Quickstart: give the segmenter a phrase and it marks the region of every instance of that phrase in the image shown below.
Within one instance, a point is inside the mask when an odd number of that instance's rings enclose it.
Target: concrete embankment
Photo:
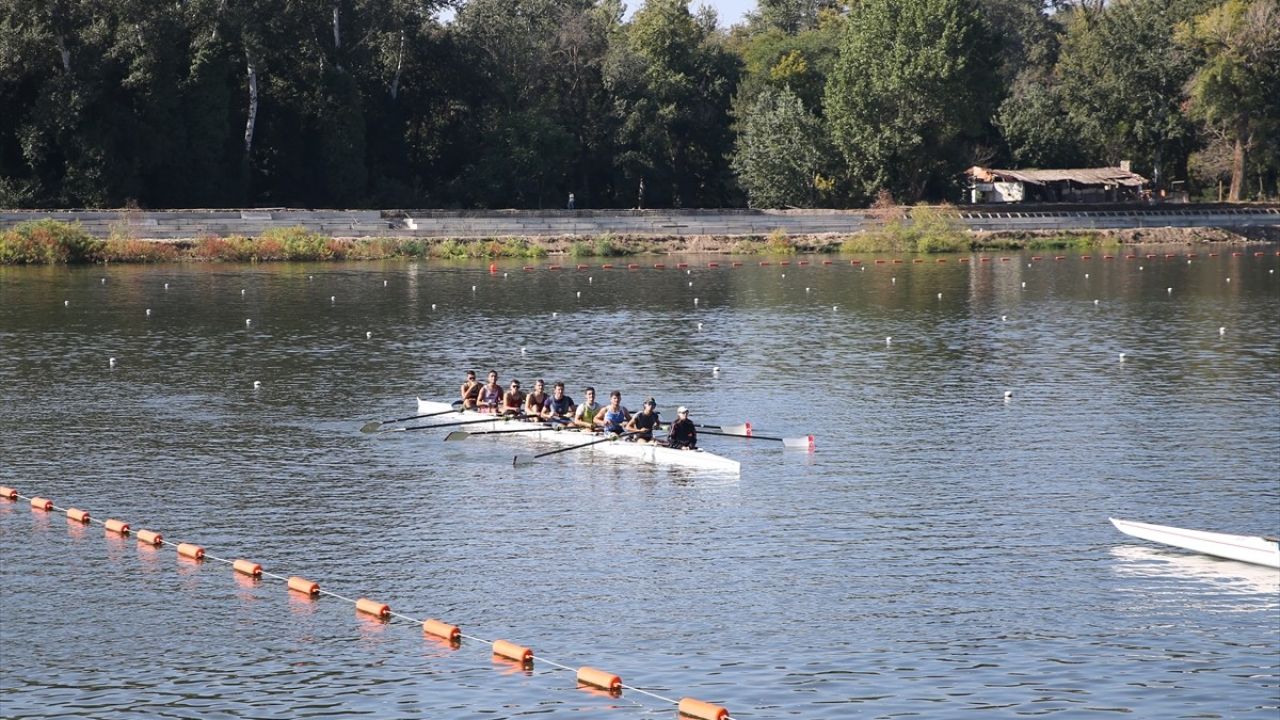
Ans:
[[[780,233],[792,238],[849,235],[878,228],[893,214],[874,210],[502,210],[498,211],[253,209],[249,210],[140,210],[0,211],[0,230],[29,220],[50,219],[78,223],[89,233],[104,238],[114,233],[140,239],[172,240],[231,235],[253,236],[274,228],[297,227],[340,238],[564,238],[612,236],[663,239],[683,238],[696,249],[697,239],[708,240],[759,237]],[[1019,233],[1109,231],[1150,231],[1162,229],[1218,229],[1244,237],[1269,236],[1280,228],[1280,206],[1170,205],[1160,206],[964,206],[945,210],[959,227],[977,233]]]

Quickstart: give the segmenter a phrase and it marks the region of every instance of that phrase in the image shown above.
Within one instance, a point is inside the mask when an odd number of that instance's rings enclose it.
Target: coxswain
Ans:
[[[519,379],[513,379],[510,384],[508,391],[503,395],[501,403],[500,414],[510,417],[518,416],[522,414],[526,394],[521,391],[521,385]]]
[[[548,398],[545,389],[545,384],[543,379],[537,379],[535,382],[534,390],[526,395],[523,405],[523,413],[526,417],[535,418],[540,417],[542,409]]]
[[[631,419],[631,415],[627,409],[621,405],[621,395],[619,391],[615,390],[611,392],[609,405],[605,406],[596,414],[594,422],[597,427],[608,433],[619,434],[625,432],[624,425]]]
[[[557,381],[553,387],[552,394],[544,403],[539,416],[546,422],[557,423],[561,425],[571,423],[575,408],[574,401],[565,394],[565,384],[561,381]]]
[[[641,411],[633,415],[624,426],[625,431],[635,433],[629,437],[634,440],[649,443],[654,442],[653,433],[660,423],[659,414],[656,409],[656,403],[654,397],[650,397],[645,400]]]
[[[667,443],[669,447],[677,449],[694,450],[697,444],[697,432],[695,424],[688,418],[689,412],[686,407],[680,406],[677,410],[677,420],[670,425],[668,430]]]
[[[476,409],[478,399],[482,385],[476,378],[476,374],[474,370],[469,370],[466,374],[466,380],[461,386],[460,391],[460,395],[462,402],[462,408],[466,410]]]
[[[497,413],[503,397],[502,387],[498,383],[498,374],[495,369],[488,372],[488,382],[480,387],[477,397],[477,409],[483,412]]]
[[[572,423],[574,427],[591,431],[596,430],[595,419],[599,413],[600,407],[595,401],[595,389],[590,386],[584,389],[584,403],[577,406],[576,410],[573,415]]]

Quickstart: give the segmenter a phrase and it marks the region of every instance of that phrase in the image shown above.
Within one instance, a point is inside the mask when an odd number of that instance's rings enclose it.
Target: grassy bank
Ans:
[[[792,255],[797,253],[896,254],[958,253],[986,250],[1052,250],[1108,248],[1131,243],[1226,242],[1250,239],[1221,229],[1161,229],[1117,231],[970,233],[945,209],[919,207],[889,210],[878,228],[850,235],[813,235],[789,236],[779,229],[766,236],[742,237],[685,236],[634,237],[606,234],[598,237],[468,238],[336,238],[295,227],[268,230],[259,236],[204,236],[189,240],[157,241],[134,238],[123,227],[104,239],[94,237],[77,224],[46,219],[25,223],[0,232],[0,265],[100,263],[325,261],[403,258],[428,259],[533,259],[552,255],[578,258],[680,253],[709,253],[759,255]]]

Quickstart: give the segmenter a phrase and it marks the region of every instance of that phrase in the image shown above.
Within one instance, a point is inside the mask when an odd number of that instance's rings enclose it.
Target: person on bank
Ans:
[[[506,417],[515,417],[522,414],[526,395],[521,390],[521,385],[519,379],[513,379],[507,392],[503,395],[500,410],[500,414]]]
[[[623,426],[625,431],[634,433],[630,438],[636,441],[650,443],[654,442],[653,433],[660,423],[659,414],[656,409],[656,403],[654,397],[650,397],[645,400],[641,411],[633,415]]]
[[[610,393],[610,403],[597,413],[594,421],[596,426],[607,433],[620,434],[626,431],[624,425],[630,421],[631,414],[621,403],[621,396],[620,391],[615,390]]]
[[[463,410],[473,410],[477,407],[478,399],[482,385],[476,378],[476,374],[474,370],[469,370],[466,374],[466,381],[461,385],[460,392],[462,403]]]
[[[670,425],[668,430],[667,443],[669,447],[677,449],[695,450],[697,443],[697,432],[695,424],[688,418],[689,412],[685,406],[680,406],[677,410],[677,420]]]
[[[545,384],[543,379],[537,379],[535,382],[534,390],[526,395],[523,405],[522,413],[525,417],[532,418],[539,418],[544,405],[548,399],[545,389]]]
[[[495,369],[488,372],[488,381],[478,390],[476,409],[482,412],[497,413],[503,398],[503,390],[498,381],[498,374]]]
[[[595,420],[601,408],[595,400],[595,388],[589,386],[584,389],[584,403],[577,406],[576,410],[573,415],[572,425],[577,428],[593,432],[596,428]]]
[[[574,401],[565,394],[565,386],[562,381],[558,381],[554,384],[551,396],[545,401],[539,414],[543,421],[562,425],[571,424],[575,408]]]

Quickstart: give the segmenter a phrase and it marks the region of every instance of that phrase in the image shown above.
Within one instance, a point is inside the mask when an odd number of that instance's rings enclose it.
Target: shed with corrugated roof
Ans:
[[[1058,202],[1119,202],[1140,200],[1145,186],[1149,183],[1147,179],[1125,167],[1058,169],[998,169],[975,166],[966,171],[969,181],[969,198],[972,203]]]

